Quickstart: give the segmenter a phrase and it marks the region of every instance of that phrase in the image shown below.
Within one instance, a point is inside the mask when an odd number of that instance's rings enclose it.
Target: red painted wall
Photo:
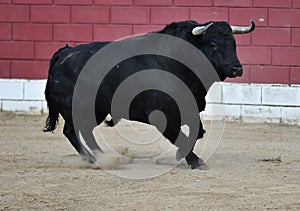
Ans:
[[[300,0],[0,0],[0,78],[12,78],[43,79],[47,77],[48,66],[49,60],[55,51],[66,44],[74,45],[94,41],[114,40],[129,35],[161,29],[167,24],[173,21],[192,19],[200,22],[224,20],[233,25],[248,25],[251,18],[257,23],[257,28],[252,34],[236,36],[238,47],[238,54],[241,61],[244,65],[245,72],[242,78],[229,80],[237,82],[300,84]]]

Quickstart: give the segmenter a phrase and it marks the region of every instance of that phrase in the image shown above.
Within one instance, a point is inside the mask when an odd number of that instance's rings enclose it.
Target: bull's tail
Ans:
[[[52,71],[55,64],[61,56],[66,49],[71,48],[67,45],[66,47],[60,49],[55,53],[50,61],[48,77],[47,84],[46,82],[45,96],[47,103],[49,111],[49,114],[46,120],[46,124],[43,130],[45,132],[54,131],[58,122],[59,114],[59,113],[54,104],[51,94],[51,81]]]
[[[43,130],[45,132],[54,131],[58,122],[59,112],[48,102],[49,115],[48,116],[46,120],[46,124]]]

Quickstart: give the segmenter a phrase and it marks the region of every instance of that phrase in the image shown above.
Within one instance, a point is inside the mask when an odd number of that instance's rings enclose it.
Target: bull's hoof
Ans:
[[[199,158],[198,160],[194,162],[190,165],[192,170],[193,169],[207,170],[209,169],[207,165],[203,162],[203,160]]]

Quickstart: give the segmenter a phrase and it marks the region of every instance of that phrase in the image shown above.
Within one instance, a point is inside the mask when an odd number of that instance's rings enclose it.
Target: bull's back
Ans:
[[[92,43],[79,45],[75,47],[71,47],[67,46],[61,49],[55,53],[51,60],[51,63],[53,63],[52,68],[50,67],[49,74],[52,78],[59,79],[57,78],[65,79],[61,76],[64,76],[66,80],[67,79],[70,78],[68,79],[76,80],[86,62],[98,51],[103,47],[109,43],[106,42],[94,42]]]
[[[55,107],[56,110],[63,115],[66,112],[71,112],[72,102],[72,98],[75,84],[78,77],[84,66],[93,55],[103,47],[109,43],[102,42],[94,42],[92,43],[79,45],[75,47],[71,47],[67,46],[58,50],[53,56],[50,61],[50,65],[45,93],[46,99],[48,103],[48,107]]]

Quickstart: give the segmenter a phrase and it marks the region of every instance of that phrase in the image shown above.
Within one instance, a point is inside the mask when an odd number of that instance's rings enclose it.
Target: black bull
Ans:
[[[93,55],[110,42],[92,42],[94,43],[80,45],[73,47],[66,46],[55,53],[51,60],[45,94],[49,109],[49,113],[44,130],[45,132],[54,130],[60,113],[65,121],[63,132],[70,142],[83,158],[91,162],[96,162],[95,158],[81,143],[78,139],[74,127],[72,115],[72,101],[75,84],[80,73],[86,63]],[[253,22],[247,27],[230,26],[225,22],[211,22],[203,25],[193,21],[185,21],[183,22],[175,22],[167,26],[162,30],[154,33],[166,34],[180,38],[190,43],[201,51],[208,59],[217,72],[220,80],[222,81],[229,77],[236,77],[242,75],[242,66],[237,57],[235,40],[233,34],[241,34],[248,33],[254,30],[255,26]],[[163,56],[153,55],[139,55],[121,62],[113,68],[101,83],[97,93],[97,97],[95,103],[95,115],[97,124],[101,123],[111,111],[111,102],[114,92],[120,83],[129,76],[141,70],[152,69],[160,69],[174,74],[188,85],[196,99],[199,113],[205,109],[206,101],[205,103],[206,90],[200,80],[195,79],[195,76],[186,66],[179,62]],[[158,109],[164,113],[167,119],[167,124],[162,134],[174,144],[175,140],[182,135],[181,126],[180,115],[178,107],[172,98],[166,94],[162,92],[154,90],[147,90],[135,97],[131,105],[129,113],[129,120],[133,120],[149,124],[149,114],[153,111]],[[192,150],[185,157],[188,164],[193,168],[197,168],[204,163]],[[200,121],[197,139],[202,138],[205,132]],[[93,146],[93,150],[103,151],[99,148]],[[90,134],[84,138],[93,138]]]

